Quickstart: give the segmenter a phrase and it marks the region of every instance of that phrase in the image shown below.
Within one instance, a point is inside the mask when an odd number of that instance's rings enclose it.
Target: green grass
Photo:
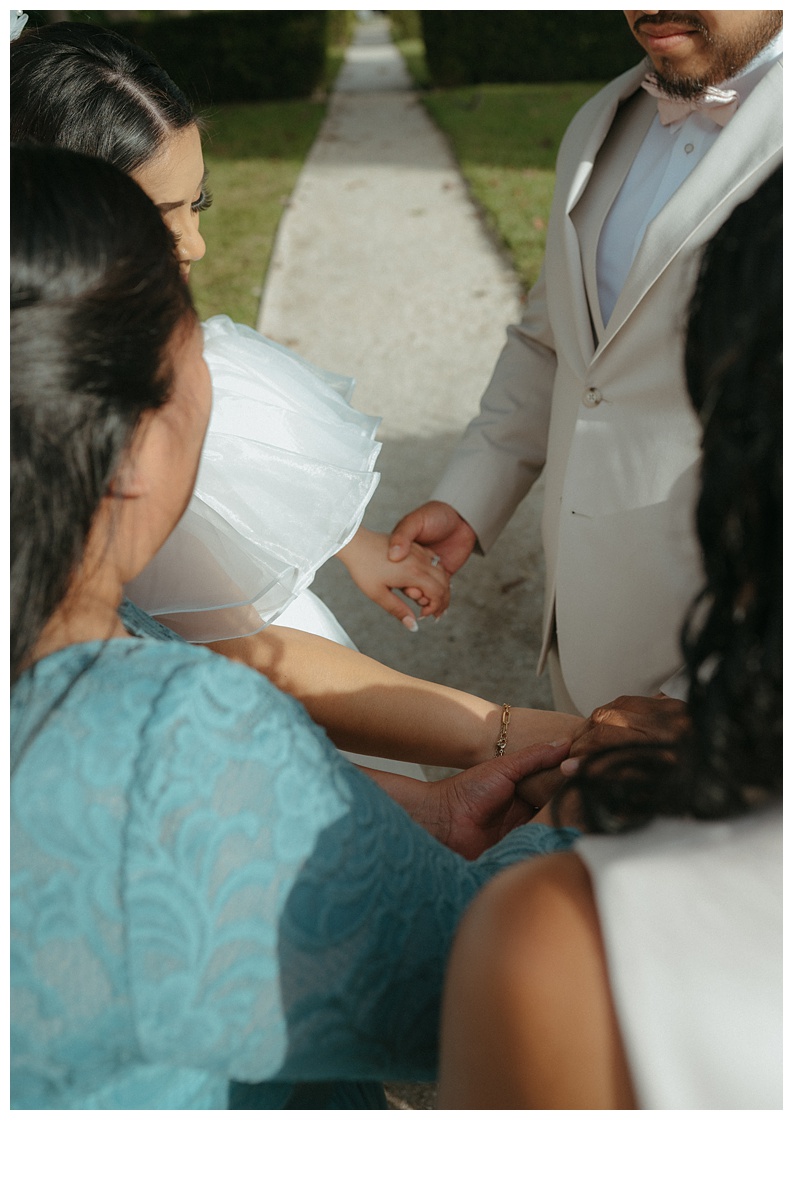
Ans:
[[[326,58],[325,75],[325,87],[326,91],[330,91],[335,80],[343,65],[346,51],[346,46],[338,46],[328,47]]]
[[[420,88],[430,87],[430,80],[426,67],[423,41],[419,38],[398,40],[397,45],[404,59],[409,72],[416,86]]]
[[[527,290],[537,278],[544,253],[546,227],[553,193],[555,159],[563,133],[577,109],[603,85],[596,83],[528,84],[488,84],[456,89],[431,89],[421,39],[403,39],[396,42],[430,115],[447,137],[472,194],[485,215],[492,232],[508,251]]]
[[[191,284],[201,318],[224,312],[240,323],[255,325],[261,292],[279,221],[325,113],[325,103],[319,100],[223,105],[206,116],[204,158],[210,172],[209,188],[213,195],[213,206],[201,217],[201,230],[207,244],[206,258],[192,269]]]
[[[560,84],[504,84],[422,92],[422,98],[432,118],[448,138],[472,194],[485,213],[492,230],[509,252],[526,289],[537,279],[544,252],[546,229],[553,191],[555,158],[561,138],[575,111],[603,85],[596,83],[564,83]]]
[[[240,323],[254,326],[278,225],[306,157],[327,111],[327,96],[344,62],[345,47],[338,44],[327,49],[324,85],[314,98],[306,100],[225,105],[205,114],[204,158],[210,172],[209,185],[214,205],[201,216],[201,230],[207,244],[207,256],[191,271],[191,286],[201,318],[224,312]]]

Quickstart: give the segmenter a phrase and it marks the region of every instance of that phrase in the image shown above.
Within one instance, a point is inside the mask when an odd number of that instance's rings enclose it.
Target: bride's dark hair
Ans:
[[[144,411],[165,404],[171,384],[168,350],[179,325],[195,316],[187,286],[180,276],[171,237],[155,206],[134,182],[110,164],[66,151],[28,146],[11,149],[11,681],[16,681],[48,619],[64,598],[74,571],[79,567],[92,521]]]
[[[110,162],[128,174],[155,157],[168,134],[199,123],[188,100],[151,55],[114,32],[78,22],[63,22],[31,29],[11,45],[10,81],[11,139],[13,143],[33,142],[64,147]]]
[[[691,730],[674,755],[630,747],[586,761],[576,783],[588,829],[610,831],[640,827],[657,815],[689,815],[702,820],[733,816],[781,795],[782,752],[782,167],[747,201],[737,208],[707,247],[690,309],[685,361],[688,389],[703,426],[701,488],[696,517],[706,581],[682,631],[682,650],[691,685],[688,700]]]

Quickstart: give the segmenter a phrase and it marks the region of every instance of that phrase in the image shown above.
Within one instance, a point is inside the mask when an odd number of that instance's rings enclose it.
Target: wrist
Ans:
[[[437,784],[409,776],[358,765],[358,770],[370,778],[413,820],[435,836],[437,830],[443,823],[441,817],[441,797]]]
[[[501,738],[504,721],[504,709],[509,706],[483,701],[484,708],[482,713],[480,734],[470,760],[465,766],[472,766],[492,759],[497,756],[498,744]],[[510,734],[508,729],[504,752],[509,753],[511,748],[510,741]],[[510,722],[513,717],[510,712]]]
[[[452,826],[450,808],[447,793],[447,780],[428,782],[416,782],[416,787],[405,796],[401,805],[412,820],[442,844],[447,845]]]
[[[335,557],[349,568],[350,561],[356,557],[356,543],[359,543],[359,538],[362,531],[360,527],[350,540],[336,553]]]
[[[452,816],[454,801],[452,776],[428,783],[425,812],[425,819],[421,821],[425,829],[442,844],[452,849],[457,849],[453,844],[454,821]]]

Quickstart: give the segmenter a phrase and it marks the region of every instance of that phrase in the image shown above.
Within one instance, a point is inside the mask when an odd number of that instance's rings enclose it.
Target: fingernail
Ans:
[[[549,743],[549,745],[556,748],[569,744],[569,739],[563,739],[561,740],[556,740]]]
[[[559,768],[562,773],[566,775],[572,775],[576,773],[580,765],[580,758],[568,758],[561,763]]]
[[[387,558],[392,561],[396,560],[399,553],[399,546],[389,546]]]
[[[411,632],[414,633],[418,632],[419,627],[414,617],[410,616],[406,616],[401,619],[401,623]]]

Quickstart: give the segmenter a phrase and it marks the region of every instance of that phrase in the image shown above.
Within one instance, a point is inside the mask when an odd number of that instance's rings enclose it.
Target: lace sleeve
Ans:
[[[445,961],[455,926],[477,887],[500,867],[534,853],[567,847],[574,834],[530,827],[518,831],[472,865],[445,848],[412,822],[391,800],[336,752],[299,705],[244,668],[217,660],[173,674],[155,706],[170,715],[165,722],[153,712],[136,772],[140,789],[130,813],[124,901],[133,1005],[140,1044],[149,1061],[212,1070],[240,1080],[428,1077],[435,1066],[439,1002]]]

